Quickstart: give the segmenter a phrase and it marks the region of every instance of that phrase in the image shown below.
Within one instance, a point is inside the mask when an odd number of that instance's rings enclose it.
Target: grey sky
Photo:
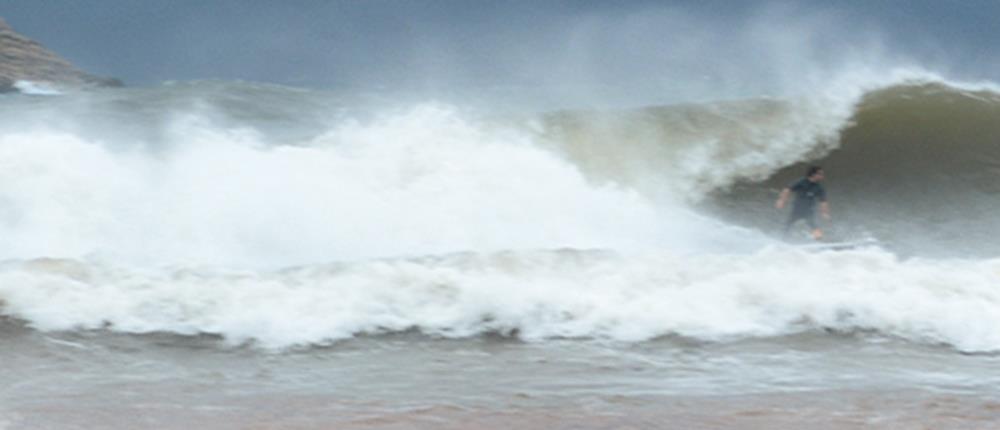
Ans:
[[[787,80],[808,69],[831,68],[848,58],[864,61],[905,61],[965,79],[1000,79],[995,29],[1000,28],[1000,2],[983,0],[839,1],[762,2],[758,1],[454,1],[360,0],[354,1],[152,0],[0,0],[0,14],[18,31],[37,40],[92,73],[118,77],[132,85],[150,85],[166,80],[237,79],[319,87],[421,87],[526,85],[625,86],[634,91],[685,85],[702,78],[713,81],[704,85],[743,87],[762,81]]]

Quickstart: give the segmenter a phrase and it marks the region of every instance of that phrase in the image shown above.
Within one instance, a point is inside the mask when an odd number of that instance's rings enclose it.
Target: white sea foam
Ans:
[[[297,146],[271,146],[252,130],[215,128],[196,117],[182,117],[168,128],[169,144],[156,150],[110,144],[62,132],[35,131],[0,135],[0,230],[5,239],[2,258],[85,257],[153,264],[180,263],[258,266],[277,266],[336,260],[463,251],[556,247],[636,249],[655,247],[688,247],[737,233],[680,207],[658,207],[634,191],[611,185],[595,185],[587,182],[574,166],[514,131],[487,131],[447,108],[429,105],[363,123],[346,121],[319,137]]]
[[[641,341],[671,334],[709,341],[775,336],[826,329],[838,332],[871,331],[920,342],[949,344],[966,351],[1000,351],[1000,292],[994,287],[1000,276],[1000,261],[949,261],[903,260],[877,249],[842,252],[809,252],[781,247],[746,255],[681,255],[662,252],[629,257],[602,251],[523,251],[488,254],[462,254],[407,260],[386,260],[302,267],[276,272],[210,270],[194,268],[137,271],[64,260],[38,260],[6,265],[0,273],[0,295],[6,304],[2,311],[44,330],[100,328],[132,333],[165,332],[185,334],[214,333],[236,343],[251,341],[266,347],[320,344],[361,334],[417,330],[436,336],[461,337],[496,331],[529,340],[570,337]]]

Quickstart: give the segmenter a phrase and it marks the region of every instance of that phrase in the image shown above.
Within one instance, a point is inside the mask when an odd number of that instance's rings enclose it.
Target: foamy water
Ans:
[[[11,96],[0,99],[0,171],[0,330],[12,346],[4,350],[9,390],[0,396],[0,427],[27,428],[53,397],[66,406],[37,428],[65,428],[70,422],[114,422],[87,415],[103,404],[137,405],[126,395],[146,383],[162,394],[144,404],[152,418],[130,424],[174,429],[188,425],[165,410],[208,408],[237,422],[267,422],[264,405],[287,400],[306,415],[351,417],[345,428],[363,427],[369,418],[399,423],[471,414],[489,424],[506,404],[524,418],[537,407],[591,412],[596,420],[626,409],[657,420],[650,410],[620,406],[615,402],[672,401],[694,392],[703,406],[723,398],[802,390],[853,400],[852,388],[869,393],[921,386],[913,401],[946,396],[966,406],[998,396],[987,374],[1000,347],[1000,265],[990,241],[968,231],[988,231],[997,201],[991,127],[984,129],[1000,99],[990,84],[959,84],[929,73],[903,70],[871,78],[865,73],[847,76],[816,94],[617,110],[495,114],[442,103],[349,108],[329,93],[238,83],[199,83],[46,97]],[[834,240],[873,239],[872,246],[826,251],[782,242],[777,235],[784,214],[772,208],[777,191],[811,162],[827,164],[834,223],[827,226]],[[911,115],[928,119],[941,133],[913,145]],[[962,127],[946,128],[958,110]],[[960,130],[986,130],[971,137]]]
[[[64,260],[37,260],[7,265],[0,274],[0,293],[5,299],[5,312],[43,330],[105,329],[130,333],[217,334],[233,343],[254,342],[265,347],[319,345],[363,334],[402,332],[414,329],[429,335],[460,338],[492,333],[515,336],[530,341],[566,338],[594,338],[637,343],[665,336],[679,336],[706,341],[727,341],[808,333],[871,331],[920,343],[944,343],[966,352],[1000,351],[1000,293],[994,289],[1000,272],[1000,261],[964,261],[902,260],[880,249],[812,252],[781,246],[745,255],[679,255],[664,253],[625,256],[601,251],[524,251],[318,265],[268,272],[181,268],[139,271]]]
[[[166,125],[170,142],[155,150],[46,131],[4,134],[0,139],[7,224],[3,232],[10,245],[3,250],[5,258],[86,257],[150,264],[178,263],[271,266],[391,256],[531,248],[607,248],[696,247],[700,239],[686,231],[693,226],[707,232],[718,224],[681,207],[660,207],[633,190],[617,186],[592,184],[571,164],[514,131],[489,132],[444,107],[424,106],[362,124],[350,121],[296,146],[271,146],[251,129],[218,129],[188,117]]]
[[[716,218],[700,203],[762,178],[811,158],[837,160],[840,131],[866,126],[865,107],[852,117],[853,105],[882,89],[944,83],[929,73],[900,71],[868,82],[849,75],[825,93],[791,101],[767,100],[627,111],[547,114],[526,122],[501,120],[436,103],[360,116],[339,114],[323,124],[299,125],[307,139],[275,142],[272,130],[234,119],[249,112],[199,96],[188,87],[159,89],[179,99],[137,117],[139,131],[107,132],[78,124],[47,127],[29,119],[79,111],[81,103],[100,114],[133,115],[116,107],[123,99],[149,99],[148,91],[68,96],[50,105],[12,97],[7,103],[32,107],[9,119],[35,125],[0,134],[0,230],[6,239],[4,277],[0,292],[4,313],[44,330],[103,329],[133,333],[217,334],[236,344],[249,343],[278,348],[324,344],[362,334],[416,330],[452,338],[502,332],[525,339],[586,338],[639,341],[674,335],[712,341],[826,330],[869,330],[918,342],[944,343],[965,351],[996,351],[993,286],[998,266],[991,258],[940,259],[899,256],[892,241],[850,252],[812,252],[782,245],[754,222],[782,218],[782,213],[760,213],[773,199],[766,188],[735,193],[723,214],[741,210],[746,219]],[[311,94],[235,85],[225,97],[285,97],[287,113]],[[847,177],[829,183],[835,204],[863,191],[836,187],[858,179]],[[990,87],[956,84],[941,91],[990,94]],[[965,108],[973,112],[993,106],[987,99]],[[195,113],[175,110],[188,105],[200,106]],[[934,92],[913,92],[933,102]]]

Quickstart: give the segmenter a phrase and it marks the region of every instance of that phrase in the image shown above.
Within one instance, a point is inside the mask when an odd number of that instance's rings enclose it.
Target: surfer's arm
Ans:
[[[821,216],[825,219],[830,219],[830,213],[829,204],[827,201],[823,201],[819,204]]]
[[[786,203],[788,199],[791,192],[790,188],[784,188],[781,192],[774,206],[778,209],[782,209]]]

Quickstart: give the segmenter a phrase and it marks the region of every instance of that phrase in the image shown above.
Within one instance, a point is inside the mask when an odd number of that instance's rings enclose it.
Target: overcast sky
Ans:
[[[237,79],[319,87],[566,85],[632,85],[634,90],[685,85],[701,78],[730,88],[791,79],[812,70],[836,67],[844,61],[913,63],[960,78],[1000,80],[1000,56],[995,46],[1000,25],[1000,1],[977,0],[837,1],[762,2],[758,1],[482,1],[358,0],[354,1],[262,0],[0,0],[0,14],[16,31],[37,40],[91,73],[122,78],[129,85],[152,85],[166,80]]]

